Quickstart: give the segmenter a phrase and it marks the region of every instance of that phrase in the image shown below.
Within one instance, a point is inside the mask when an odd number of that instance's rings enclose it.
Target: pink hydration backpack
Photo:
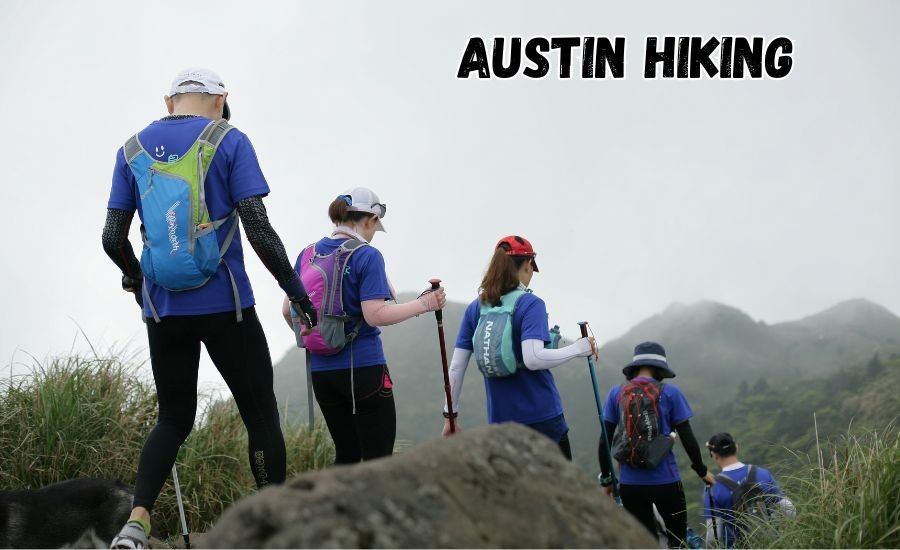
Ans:
[[[315,243],[309,245],[302,251],[299,275],[313,305],[318,313],[318,324],[309,335],[302,337],[304,345],[311,353],[319,355],[333,355],[338,353],[357,336],[364,321],[363,317],[349,315],[344,311],[342,295],[343,275],[352,254],[367,243],[356,239],[348,239],[335,249],[332,253],[323,255],[315,252]],[[355,320],[354,329],[348,334],[345,330],[345,324]]]

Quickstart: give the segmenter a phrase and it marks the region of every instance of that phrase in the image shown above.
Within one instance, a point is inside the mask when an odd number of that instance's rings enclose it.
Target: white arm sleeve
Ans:
[[[521,345],[524,365],[530,370],[544,370],[554,368],[575,357],[587,357],[593,352],[588,338],[581,338],[570,345],[560,349],[548,349],[544,347],[544,341],[535,339],[523,341]]]
[[[464,377],[472,351],[459,348],[455,348],[451,360],[449,368],[449,376],[454,414],[459,412],[458,406],[460,399]],[[448,411],[445,397],[444,413]]]

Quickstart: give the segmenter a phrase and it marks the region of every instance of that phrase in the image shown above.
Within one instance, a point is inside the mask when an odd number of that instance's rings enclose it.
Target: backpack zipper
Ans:
[[[189,254],[193,255],[195,237],[200,220],[194,218],[194,194],[192,189],[189,197],[190,209],[190,225],[189,248]],[[199,186],[203,186],[204,184],[203,178],[202,161],[203,144],[201,142],[198,147],[197,159],[198,173],[197,179],[198,183],[198,187],[197,192],[200,193],[200,189]]]

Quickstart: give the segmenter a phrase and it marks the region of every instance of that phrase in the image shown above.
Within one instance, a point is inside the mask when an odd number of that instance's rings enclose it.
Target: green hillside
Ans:
[[[770,325],[755,321],[737,309],[710,302],[673,306],[635,326],[623,336],[601,346],[598,376],[603,398],[611,386],[622,382],[621,367],[629,361],[635,344],[651,338],[665,344],[671,363],[678,374],[674,382],[684,391],[694,410],[698,437],[706,437],[704,419],[721,418],[718,408],[734,400],[743,384],[752,389],[760,382],[777,388],[799,379],[810,379],[846,368],[865,365],[875,353],[885,358],[900,352],[900,319],[878,305],[856,299],[799,321]],[[442,423],[443,385],[434,314],[426,314],[399,325],[383,328],[384,345],[394,381],[398,416],[398,439],[415,443],[438,437]],[[571,429],[570,437],[576,461],[591,472],[595,472],[599,423],[586,362],[578,359],[553,370]],[[306,421],[306,382],[302,353],[294,348],[275,367],[275,385],[281,407],[288,410],[288,419]],[[471,363],[464,383],[460,421],[463,428],[485,423],[483,379]],[[446,337],[450,354],[465,305],[450,301],[444,311]],[[681,450],[678,461],[683,465],[688,461]],[[562,327],[571,336],[576,328]],[[406,294],[401,300],[413,298]]]
[[[856,435],[871,430],[882,431],[900,416],[900,396],[894,391],[885,391],[900,385],[900,356],[894,354],[890,360],[884,362],[877,356],[862,364],[810,379],[799,379],[782,386],[771,385],[760,379],[754,384],[743,383],[731,393],[723,396],[725,400],[709,415],[699,415],[692,423],[700,444],[714,433],[726,431],[732,434],[740,447],[739,456],[743,462],[763,465],[773,471],[782,482],[800,473],[807,464],[816,462],[816,442],[817,434],[821,447],[829,448],[826,442],[848,434]],[[685,460],[679,462],[688,497],[689,513],[694,521],[699,521],[699,508],[702,485],[694,473],[687,468]]]

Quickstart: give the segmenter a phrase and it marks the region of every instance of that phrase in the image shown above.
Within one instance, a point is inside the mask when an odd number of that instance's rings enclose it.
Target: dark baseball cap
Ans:
[[[731,434],[725,432],[714,434],[707,443],[707,448],[711,451],[721,455],[730,455],[736,453],[736,444]]]

